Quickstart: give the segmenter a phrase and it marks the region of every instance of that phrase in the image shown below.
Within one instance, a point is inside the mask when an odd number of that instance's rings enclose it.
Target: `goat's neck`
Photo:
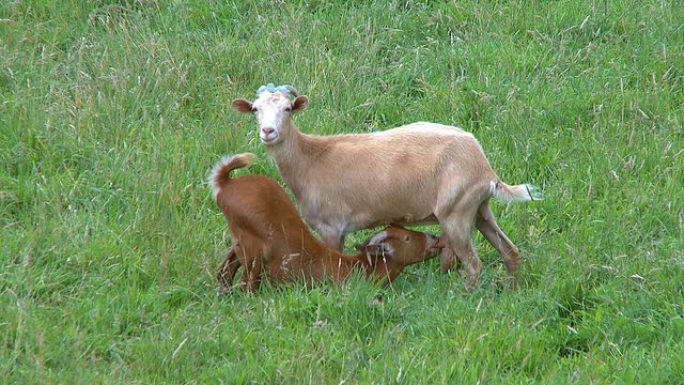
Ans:
[[[365,253],[361,253],[352,255],[344,255],[340,252],[335,249],[330,248],[331,253],[335,253],[342,259],[348,263],[353,267],[359,266],[364,272],[369,273],[375,267],[371,264],[370,260]]]
[[[301,189],[297,182],[307,180],[295,177],[296,174],[300,174],[309,169],[312,159],[308,155],[315,151],[314,145],[307,135],[302,133],[292,121],[289,120],[284,123],[289,126],[286,131],[288,133],[281,143],[275,146],[266,148],[275,161],[280,174],[287,184],[293,191],[296,197],[299,198]]]
[[[353,262],[353,266],[359,267],[363,272],[366,277],[370,276],[374,271],[375,267],[371,264],[369,259],[365,253],[362,253],[351,256],[344,257]]]
[[[363,254],[353,255],[345,255],[335,249],[326,246],[324,258],[318,260],[327,265],[325,268],[328,271],[337,271],[339,276],[345,278],[350,274],[355,267],[358,267],[368,277],[372,272],[373,268]]]
[[[329,262],[333,266],[337,266],[343,268],[350,268],[354,263],[354,261],[337,250],[329,247],[325,245],[324,257],[323,260]]]
[[[371,277],[374,279],[384,280],[389,278],[390,280],[397,276],[402,271],[404,266],[399,266],[396,264],[391,264],[386,261],[382,261],[376,260],[373,264],[364,253],[354,257],[358,260],[358,264],[362,269],[367,277]]]

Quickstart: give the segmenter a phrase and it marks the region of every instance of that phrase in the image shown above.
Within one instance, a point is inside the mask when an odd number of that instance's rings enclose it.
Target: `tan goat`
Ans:
[[[347,134],[327,136],[306,135],[299,131],[291,119],[291,113],[307,108],[309,98],[297,94],[293,87],[261,87],[255,102],[237,98],[232,104],[236,111],[256,113],[260,139],[276,163],[281,176],[293,191],[305,220],[318,231],[325,243],[341,251],[345,235],[356,230],[389,223],[410,224],[440,223],[448,242],[448,248],[442,255],[442,267],[446,272],[454,263],[454,253],[466,268],[466,288],[473,288],[477,283],[482,264],[471,244],[472,228],[476,226],[499,253],[516,284],[519,261],[518,250],[498,226],[489,206],[489,199],[493,197],[506,201],[523,201],[540,199],[533,187],[526,184],[511,186],[502,182],[491,168],[480,145],[473,135],[455,127],[433,123],[419,122],[380,132],[365,134]]]
[[[249,166],[253,154],[242,154],[225,158],[216,165],[209,179],[217,202],[229,223],[233,244],[217,272],[217,287],[219,291],[230,291],[234,277],[239,266],[243,266],[242,287],[248,291],[254,291],[264,276],[274,282],[287,282],[302,276],[308,284],[313,280],[331,279],[337,281],[344,281],[355,267],[359,267],[368,275],[379,279],[396,277],[395,271],[401,271],[403,258],[412,264],[414,260],[436,255],[439,248],[437,237],[410,230],[403,234],[404,244],[391,244],[382,241],[370,242],[360,248],[360,255],[346,256],[316,239],[302,220],[283,188],[271,179],[256,175],[247,175],[237,178],[230,178],[230,172],[234,169]]]

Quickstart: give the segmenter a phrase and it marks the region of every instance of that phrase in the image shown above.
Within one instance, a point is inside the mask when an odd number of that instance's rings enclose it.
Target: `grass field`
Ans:
[[[558,1],[462,2],[378,1],[339,3],[324,1],[77,1],[7,0],[0,9],[0,384],[290,383],[295,384],[571,383],[684,384],[684,6],[681,1]],[[380,289],[357,277],[343,286],[323,284],[310,290],[295,285],[216,297],[213,273],[230,243],[226,225],[204,181],[213,163],[226,153],[253,152],[260,156],[249,172],[280,178],[258,139],[254,118],[233,114],[229,103],[236,97],[249,97],[263,83],[291,84],[310,97],[310,108],[294,119],[304,132],[324,134],[376,131],[419,120],[457,125],[477,135],[496,172],[509,183],[533,182],[544,190],[545,201],[513,205],[493,204],[499,223],[523,253],[519,291],[505,290],[506,272],[493,248],[478,235],[474,242],[485,265],[478,290],[466,293],[462,273],[441,274],[438,259],[411,268],[389,289]],[[368,303],[378,292],[385,296],[381,306]],[[347,248],[364,235],[349,236]]]

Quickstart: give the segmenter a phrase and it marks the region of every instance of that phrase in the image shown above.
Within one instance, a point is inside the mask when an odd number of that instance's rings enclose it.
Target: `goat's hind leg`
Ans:
[[[479,280],[479,274],[482,268],[482,264],[473,247],[471,238],[472,226],[473,221],[470,215],[461,216],[452,214],[448,216],[445,220],[439,220],[448,241],[447,249],[451,249],[443,251],[442,260],[442,268],[450,268],[453,263],[453,255],[456,255],[465,268],[466,282],[466,289],[471,290],[475,288]]]
[[[250,293],[255,292],[258,288],[260,284],[261,278],[261,271],[260,267],[256,266],[258,263],[257,259],[251,261],[250,268],[245,267],[241,279],[241,284],[244,290]]]
[[[243,267],[243,273],[241,279],[241,285],[246,292],[253,292],[257,290],[260,284],[263,272],[263,255],[259,253],[257,254],[245,252],[247,254],[243,260],[245,261]],[[251,257],[247,257],[248,254]]]
[[[233,279],[240,265],[240,262],[234,248],[230,247],[226,257],[217,270],[216,275],[216,289],[218,294],[225,294],[231,292]]]
[[[513,278],[513,288],[517,287],[518,270],[520,261],[518,249],[498,226],[487,200],[479,206],[476,221],[476,226],[486,239],[497,251],[500,255],[509,273]]]

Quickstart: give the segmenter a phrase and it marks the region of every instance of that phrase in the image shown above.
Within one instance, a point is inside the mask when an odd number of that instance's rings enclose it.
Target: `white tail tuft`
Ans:
[[[233,169],[245,167],[250,165],[255,156],[254,154],[248,153],[242,153],[244,154],[230,155],[223,156],[220,161],[215,164],[210,173],[208,178],[208,182],[212,189],[214,198],[215,200],[223,185],[230,179],[229,174]]]
[[[515,185],[511,186],[500,181],[495,184],[493,191],[493,196],[497,199],[509,202],[522,201],[531,201],[544,200],[538,188],[532,185],[528,184]]]

